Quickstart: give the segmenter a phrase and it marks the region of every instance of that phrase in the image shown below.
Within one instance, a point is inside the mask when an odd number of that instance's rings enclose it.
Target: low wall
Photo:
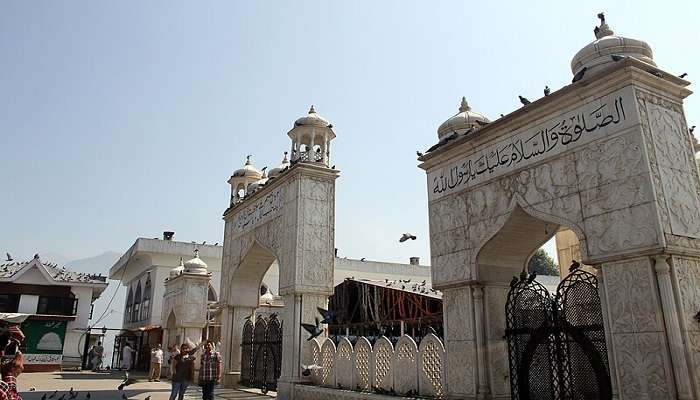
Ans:
[[[296,400],[376,400],[386,400],[409,399],[409,397],[382,395],[372,393],[320,387],[309,385],[302,385],[298,384],[294,386],[294,394],[293,398]]]

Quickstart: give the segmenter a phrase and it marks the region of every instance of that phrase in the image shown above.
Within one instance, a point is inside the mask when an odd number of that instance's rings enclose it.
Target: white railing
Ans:
[[[310,349],[311,363],[322,367],[312,371],[311,380],[315,385],[332,388],[340,388],[367,392],[394,393],[398,395],[418,395],[439,398],[443,397],[445,350],[442,341],[434,334],[427,334],[421,341],[419,346],[409,335],[402,335],[394,346],[387,337],[381,336],[372,346],[367,338],[361,337],[357,339],[354,346],[347,337],[341,338],[337,346],[331,339],[312,340]]]

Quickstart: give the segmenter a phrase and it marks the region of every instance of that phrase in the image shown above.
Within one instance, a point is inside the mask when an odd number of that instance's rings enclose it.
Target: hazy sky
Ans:
[[[673,73],[687,72],[689,80],[700,79],[698,3],[690,2],[592,1],[588,2],[344,1],[105,2],[101,1],[39,2],[4,0],[0,4],[0,176],[4,190],[0,200],[0,249],[24,257],[51,251],[73,258],[90,256],[106,250],[125,251],[137,237],[157,237],[165,228],[176,231],[176,239],[222,242],[222,214],[229,201],[228,177],[252,153],[254,165],[275,167],[291,144],[286,134],[296,118],[306,113],[310,104],[333,123],[338,137],[332,145],[332,161],[342,172],[337,182],[336,243],[341,256],[406,262],[414,254],[428,261],[426,179],[417,166],[415,151],[425,149],[437,141],[436,126],[455,113],[464,94],[474,109],[495,118],[519,107],[518,93],[535,100],[547,83],[554,91],[571,81],[570,57],[592,40],[597,12],[605,11],[611,28],[618,34],[648,41],[661,68]],[[686,100],[688,124],[700,124],[700,102],[695,95]],[[417,233],[419,240],[400,245],[396,239],[405,231]]]

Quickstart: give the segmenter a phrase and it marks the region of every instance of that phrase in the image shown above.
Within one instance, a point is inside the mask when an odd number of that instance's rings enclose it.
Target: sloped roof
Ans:
[[[0,281],[10,282],[15,280],[20,277],[23,273],[35,266],[44,272],[47,279],[52,280],[58,283],[83,284],[98,284],[107,285],[106,281],[107,277],[100,274],[93,274],[70,271],[65,268],[53,263],[43,262],[36,256],[30,261],[23,261],[0,264]]]

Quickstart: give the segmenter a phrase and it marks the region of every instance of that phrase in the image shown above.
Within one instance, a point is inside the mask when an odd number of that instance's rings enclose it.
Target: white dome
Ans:
[[[184,271],[188,273],[201,274],[208,274],[208,268],[207,264],[198,257],[199,250],[195,250],[195,257],[191,259],[184,263]]]
[[[260,179],[250,184],[247,189],[248,193],[251,194],[263,187],[267,182],[269,179],[265,170],[264,170],[262,175]]]
[[[574,76],[585,67],[587,68],[586,73],[594,69],[599,69],[604,66],[615,62],[611,56],[614,55],[625,57],[631,57],[655,66],[651,47],[644,41],[617,36],[613,32],[605,21],[602,13],[597,16],[601,19],[601,25],[595,29],[596,40],[583,48],[574,56],[571,62],[571,69]]]
[[[481,127],[480,126],[477,121],[487,123],[491,121],[488,118],[482,114],[472,111],[470,106],[468,104],[465,97],[463,97],[459,108],[459,112],[440,125],[437,132],[440,140],[447,136],[453,132],[462,133],[468,129]]]
[[[270,170],[269,174],[268,174],[270,179],[275,178],[284,170],[289,167],[291,165],[287,155],[289,154],[285,150],[283,159],[280,165]]]
[[[294,126],[306,126],[331,127],[329,121],[317,114],[313,105],[309,109],[308,115],[300,117],[295,121]]]
[[[176,267],[170,270],[169,275],[170,278],[172,278],[176,277],[181,274],[184,270],[185,268],[183,263],[183,259],[181,257],[179,266]]]
[[[233,172],[232,178],[244,178],[261,179],[262,175],[261,171],[254,167],[250,161],[251,156],[247,156],[246,161],[243,167]]]

